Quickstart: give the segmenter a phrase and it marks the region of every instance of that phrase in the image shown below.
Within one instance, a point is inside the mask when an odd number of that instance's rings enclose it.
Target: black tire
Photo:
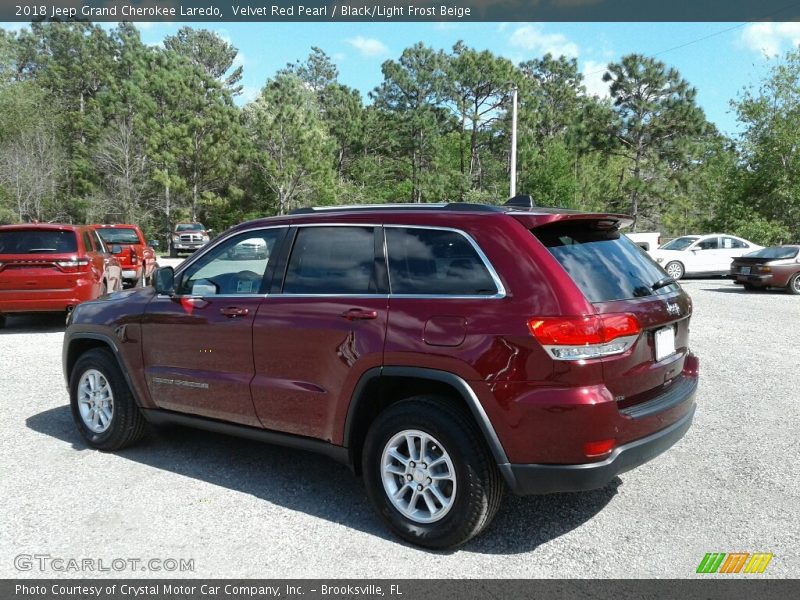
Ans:
[[[370,427],[363,447],[362,468],[367,494],[373,507],[395,533],[411,543],[433,549],[446,549],[462,545],[480,533],[493,519],[500,505],[505,487],[501,476],[486,444],[470,415],[447,398],[432,396],[417,396],[392,405],[377,417]],[[441,448],[451,459],[455,474],[455,491],[450,509],[438,520],[428,523],[413,520],[401,512],[389,498],[382,477],[382,461],[385,448],[398,433],[412,430],[421,432],[435,438]],[[411,480],[409,491],[414,494],[413,487],[418,485]],[[397,475],[399,483],[409,475]],[[431,448],[435,451],[440,448],[432,443]]]
[[[177,250],[170,244],[169,250],[169,254],[170,258],[177,258],[178,256]]]
[[[6,318],[4,315],[0,315],[0,329],[2,329],[5,327],[6,323]]]
[[[755,291],[759,289],[761,289],[757,287],[752,284],[748,283],[743,283],[743,286],[744,290],[749,291]]]
[[[78,431],[89,446],[102,450],[117,450],[132,445],[143,436],[146,423],[115,358],[107,349],[95,348],[87,351],[79,357],[72,371],[69,384],[71,412]],[[107,428],[100,432],[94,431],[88,426],[81,413],[80,400],[81,394],[79,387],[85,374],[88,378],[90,371],[98,372],[107,383],[112,395],[112,412]]]
[[[800,295],[800,273],[795,273],[790,279],[787,285],[787,291],[791,294],[796,295]]]
[[[674,278],[672,279],[678,280],[684,277],[685,273],[685,269],[682,263],[678,261],[670,261],[664,268],[668,275]]]

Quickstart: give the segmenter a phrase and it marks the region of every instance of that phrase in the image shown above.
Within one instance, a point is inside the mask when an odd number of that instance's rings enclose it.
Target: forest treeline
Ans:
[[[251,102],[240,102],[242,66],[237,66],[237,48],[211,31],[183,27],[157,47],[144,44],[133,24],[121,24],[110,31],[92,23],[35,23],[19,32],[0,31],[0,223],[38,221],[139,223],[150,237],[162,236],[172,222],[195,218],[218,231],[248,218],[284,213],[301,206],[358,203],[454,201],[500,203],[509,195],[511,89],[518,88],[518,192],[532,195],[538,205],[630,213],[636,217],[636,230],[659,230],[666,236],[717,230],[739,234],[763,244],[800,240],[800,54],[794,50],[778,61],[764,81],[730,101],[743,130],[735,141],[719,133],[696,102],[696,90],[676,70],[653,58],[632,53],[608,65],[603,76],[611,92],[607,99],[588,94],[575,59],[545,55],[520,63],[458,43],[448,53],[418,43],[382,65],[382,81],[366,96],[339,81],[336,63],[318,47],[274,74]]]

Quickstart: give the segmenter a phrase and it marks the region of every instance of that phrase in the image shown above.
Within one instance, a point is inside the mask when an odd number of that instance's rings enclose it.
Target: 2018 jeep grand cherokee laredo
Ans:
[[[97,302],[81,304],[73,313],[65,335],[63,359],[75,423],[88,445],[105,450],[121,449],[141,437],[146,422],[183,424],[319,451],[353,466],[364,478],[369,499],[388,525],[403,538],[427,547],[444,548],[464,543],[485,528],[495,514],[506,486],[518,495],[595,489],[670,447],[688,431],[695,409],[698,361],[688,348],[691,301],[679,285],[617,229],[629,221],[625,216],[530,208],[451,204],[314,210],[248,222],[228,231],[173,272],[169,267],[157,270],[155,287],[121,292]],[[267,256],[231,261],[228,254],[239,242],[261,238]]]

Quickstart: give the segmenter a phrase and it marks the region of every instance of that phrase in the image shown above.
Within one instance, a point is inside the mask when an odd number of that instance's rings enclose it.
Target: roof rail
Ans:
[[[410,211],[419,210],[438,210],[486,212],[503,212],[507,210],[500,206],[469,203],[452,202],[448,203],[395,203],[364,205],[327,206],[317,207],[305,207],[292,210],[287,214],[291,215],[316,214],[327,212],[351,212],[381,210],[406,210]]]
[[[516,209],[522,209],[529,210],[537,206],[530,195],[516,195],[505,202],[503,206]]]

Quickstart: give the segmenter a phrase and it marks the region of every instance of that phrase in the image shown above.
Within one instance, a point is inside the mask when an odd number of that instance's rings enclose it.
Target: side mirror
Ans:
[[[209,234],[213,233],[214,230],[212,229],[208,229],[207,228],[206,233]]]
[[[158,248],[160,244],[158,240],[149,240],[147,243],[147,245],[153,248]]]
[[[122,252],[122,249],[120,245],[112,245],[110,249],[111,253],[114,254],[118,254]]]
[[[175,286],[174,269],[169,266],[165,267],[161,267],[155,270],[153,278],[156,292],[161,295],[167,295],[171,296],[175,295]]]

